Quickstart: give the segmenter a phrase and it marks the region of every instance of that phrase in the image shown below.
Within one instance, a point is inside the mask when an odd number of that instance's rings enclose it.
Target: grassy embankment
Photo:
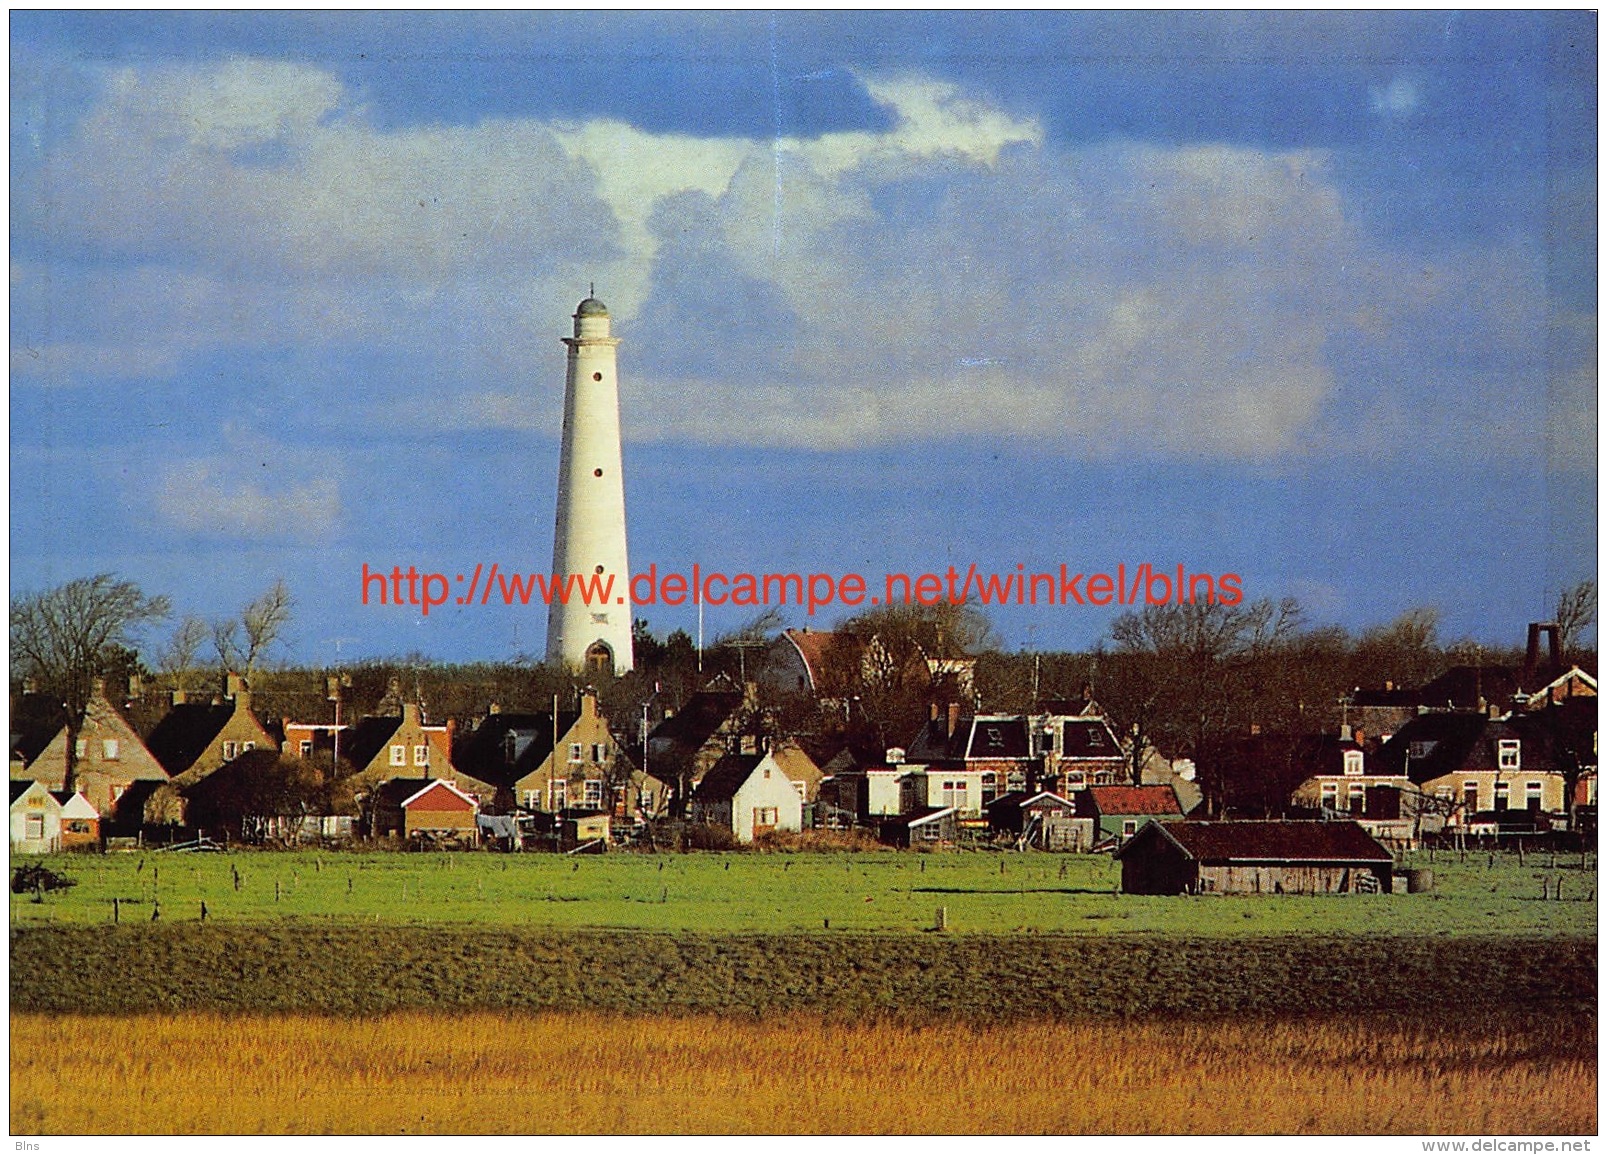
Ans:
[[[1579,856],[1530,855],[1521,866],[1513,855],[1437,856],[1435,892],[1411,896],[1159,898],[1117,895],[1118,868],[1108,857],[1034,854],[771,854],[618,855],[573,859],[543,854],[341,854],[302,852],[177,855],[156,853],[58,857],[47,861],[80,883],[39,903],[13,895],[12,926],[110,923],[116,914],[125,923],[148,922],[158,905],[163,921],[197,921],[204,901],[210,922],[318,921],[322,923],[457,924],[758,933],[831,930],[913,932],[933,927],[938,906],[946,908],[949,930],[957,934],[1023,932],[1260,935],[1276,933],[1595,935],[1595,858],[1582,870]],[[1563,901],[1543,900],[1561,881]]]

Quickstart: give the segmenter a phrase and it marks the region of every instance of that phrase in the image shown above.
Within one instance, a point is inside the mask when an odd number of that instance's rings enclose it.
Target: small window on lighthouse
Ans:
[[[593,381],[600,382],[603,378],[601,372],[594,372],[593,377]]]
[[[600,468],[596,468],[594,471],[594,477],[600,478],[603,474],[603,470]]]

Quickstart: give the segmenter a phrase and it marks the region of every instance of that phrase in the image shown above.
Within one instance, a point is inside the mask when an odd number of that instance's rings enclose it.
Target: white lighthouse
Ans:
[[[559,470],[553,566],[556,575],[575,575],[567,604],[555,597],[550,605],[546,661],[588,671],[624,673],[633,667],[632,638],[616,355],[619,340],[610,335],[610,317],[604,304],[592,295],[580,303],[574,316],[574,336],[563,339],[568,348],[563,431]],[[614,581],[606,603],[580,598],[578,584],[586,581],[594,590],[611,576]]]

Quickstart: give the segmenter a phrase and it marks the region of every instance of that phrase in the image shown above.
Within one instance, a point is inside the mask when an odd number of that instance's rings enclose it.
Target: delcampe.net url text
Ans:
[[[761,573],[706,570],[694,563],[689,572],[674,570],[661,573],[655,564],[625,580],[611,572],[553,574],[548,572],[503,570],[497,562],[452,575],[409,567],[371,568],[365,561],[361,574],[361,604],[418,607],[424,616],[442,606],[521,606],[558,604],[664,606],[696,605],[754,607],[799,605],[810,615],[833,605],[854,608],[885,605],[1078,606],[1126,606],[1213,603],[1236,606],[1244,600],[1240,574],[1192,572],[1183,565],[1156,567],[1147,562],[1094,572],[1076,571],[1065,563],[1050,571],[1028,572],[1024,564],[1003,572],[951,566],[941,573],[885,573],[878,580],[859,573]]]

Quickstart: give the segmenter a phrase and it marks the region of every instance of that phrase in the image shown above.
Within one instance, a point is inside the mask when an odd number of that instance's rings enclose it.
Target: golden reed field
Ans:
[[[1446,1023],[1453,1015],[1115,1022],[1049,1021],[1009,1025],[838,1023],[802,1015],[755,1019],[599,1015],[582,1013],[406,1012],[377,1017],[185,1013],[107,1017],[11,1015],[11,1129],[14,1134],[184,1133],[1500,1133],[1521,1119],[1526,1134],[1595,1133],[1595,1020],[1534,1011]]]

